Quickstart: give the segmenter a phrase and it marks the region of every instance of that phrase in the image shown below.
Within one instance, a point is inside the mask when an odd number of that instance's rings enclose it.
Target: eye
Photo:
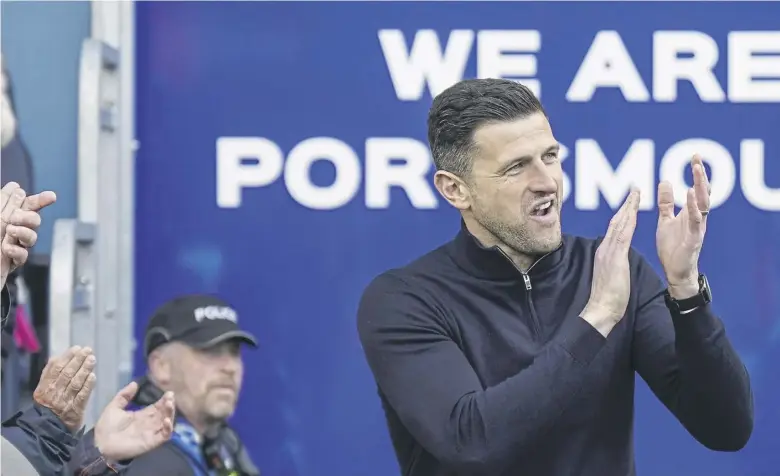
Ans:
[[[507,169],[505,173],[508,174],[514,174],[519,173],[522,169],[525,163],[521,162],[517,162],[511,166]]]
[[[558,153],[556,152],[549,152],[551,153],[546,153],[543,157],[543,161],[546,163],[553,163],[557,161],[558,159]]]

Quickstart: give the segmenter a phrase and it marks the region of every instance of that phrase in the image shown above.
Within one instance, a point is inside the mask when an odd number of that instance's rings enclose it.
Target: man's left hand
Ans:
[[[676,216],[674,212],[674,196],[671,184],[663,181],[658,188],[658,202],[659,216],[656,236],[657,252],[666,276],[671,296],[676,299],[685,299],[693,296],[699,291],[698,276],[698,261],[706,230],[707,220],[710,208],[710,185],[700,156],[694,155],[692,162],[694,185],[687,192],[686,204]]]
[[[29,250],[37,242],[37,230],[41,223],[41,218],[38,212],[43,208],[52,204],[56,201],[56,195],[52,192],[48,191],[27,197],[25,192],[16,182],[11,182],[2,188],[0,204],[1,213],[0,218],[0,275],[3,286],[8,275],[27,261]]]
[[[33,394],[33,398],[36,403],[50,409],[63,423],[71,432],[76,433],[82,426],[88,401],[94,387],[96,377],[93,371],[96,361],[91,349],[86,347],[73,346],[61,356],[51,358],[43,370],[39,383]]]
[[[117,462],[135,458],[156,448],[168,440],[172,434],[175,409],[173,393],[168,392],[154,404],[135,412],[125,409],[138,390],[138,383],[132,382],[117,394],[104,410],[95,426],[94,433],[96,446],[104,458],[112,462]]]

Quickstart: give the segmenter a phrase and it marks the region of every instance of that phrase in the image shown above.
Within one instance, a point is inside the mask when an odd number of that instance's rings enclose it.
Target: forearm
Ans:
[[[711,450],[734,451],[740,449],[747,443],[753,428],[753,400],[747,370],[726,336],[723,325],[708,306],[703,306],[686,314],[672,315],[675,332],[675,347],[679,368],[676,391],[671,405],[678,418],[694,437]]]
[[[500,473],[502,468],[514,462],[519,454],[538,442],[571,404],[588,379],[590,363],[604,345],[605,340],[597,331],[581,318],[574,316],[566,322],[555,339],[542,350],[531,365],[498,385],[465,395],[454,407],[446,409],[447,421],[439,422],[437,444],[432,448],[437,457],[461,472],[472,474]]]

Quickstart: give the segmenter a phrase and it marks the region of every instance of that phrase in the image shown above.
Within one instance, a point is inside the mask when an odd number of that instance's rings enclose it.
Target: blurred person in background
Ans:
[[[12,84],[6,68],[4,57],[0,56],[0,133],[2,145],[0,152],[0,187],[15,181],[24,190],[33,190],[33,169],[30,155],[22,139],[19,129],[14,104]],[[21,268],[17,267],[7,275],[7,284],[10,300],[10,311],[4,327],[9,331],[2,334],[2,355],[5,360],[11,346],[16,346],[12,335],[16,327],[16,307],[21,275]]]
[[[124,410],[139,387],[133,382],[120,391],[104,410],[89,438],[82,438],[84,413],[95,382],[94,368],[96,360],[90,348],[73,347],[61,356],[51,359],[44,369],[41,379],[33,395],[33,404],[2,423],[2,473],[7,476],[25,476],[30,475],[55,476],[71,474],[88,475],[116,474],[123,471],[122,461],[129,463],[134,457],[153,449],[169,439],[172,431],[175,406],[172,394],[166,393],[156,402],[137,412]],[[6,286],[8,275],[26,262],[31,247],[35,244],[40,220],[39,210],[55,202],[56,198],[53,192],[46,192],[28,197],[19,184],[12,182],[0,189],[0,285],[2,292],[0,311],[4,333],[10,306],[10,297]]]
[[[0,55],[0,88],[2,92],[0,96],[0,136],[2,148],[2,159],[0,167],[0,179],[4,185],[11,181],[16,182],[25,190],[34,190],[32,160],[21,136],[15,110],[12,83],[3,59]]]
[[[4,148],[9,144],[16,134],[16,120],[10,95],[10,81],[7,74],[4,57],[0,56],[0,69],[1,73],[0,80],[0,88],[2,96],[0,98],[0,145]]]
[[[243,380],[243,365],[240,348],[243,343],[253,348],[257,345],[255,337],[238,326],[238,313],[221,299],[204,295],[189,295],[176,298],[160,307],[151,318],[146,328],[144,348],[148,366],[147,375],[139,381],[140,388],[133,402],[140,406],[145,406],[156,400],[163,391],[174,391],[177,404],[177,418],[171,440],[156,450],[134,460],[126,473],[132,476],[169,475],[188,476],[255,476],[259,473],[236,432],[228,426],[227,420],[235,411]]]

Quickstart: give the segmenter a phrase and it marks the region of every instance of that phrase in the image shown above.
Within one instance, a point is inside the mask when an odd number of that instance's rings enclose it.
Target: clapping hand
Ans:
[[[95,445],[106,459],[116,462],[133,458],[152,450],[156,448],[168,440],[172,434],[175,411],[174,396],[169,391],[154,404],[134,412],[125,409],[138,390],[138,383],[132,382],[119,392],[104,410],[95,426]]]
[[[0,248],[2,257],[0,259],[0,286],[4,285],[8,275],[17,268],[25,263],[28,257],[28,250],[37,242],[37,230],[41,223],[40,210],[56,201],[56,195],[49,191],[27,197],[25,192],[16,182],[10,182],[4,186],[0,192]]]
[[[656,237],[657,252],[668,283],[671,296],[676,299],[684,299],[694,296],[699,290],[698,275],[698,260],[706,231],[707,217],[710,207],[710,185],[700,156],[694,155],[692,161],[694,186],[687,190],[686,203],[678,214],[674,214],[674,194],[670,182],[662,182],[658,188],[658,202],[659,216]]]
[[[91,349],[74,346],[60,356],[51,358],[43,370],[40,381],[33,394],[33,398],[36,403],[50,409],[65,425],[71,432],[75,433],[82,427],[87,404],[95,383],[96,377],[93,371],[95,364],[95,359]]]
[[[590,299],[580,316],[606,337],[612,329],[623,317],[629,302],[631,287],[629,256],[633,235],[636,227],[640,196],[640,192],[636,189],[630,193],[625,202],[611,220],[606,234],[595,254]]]

